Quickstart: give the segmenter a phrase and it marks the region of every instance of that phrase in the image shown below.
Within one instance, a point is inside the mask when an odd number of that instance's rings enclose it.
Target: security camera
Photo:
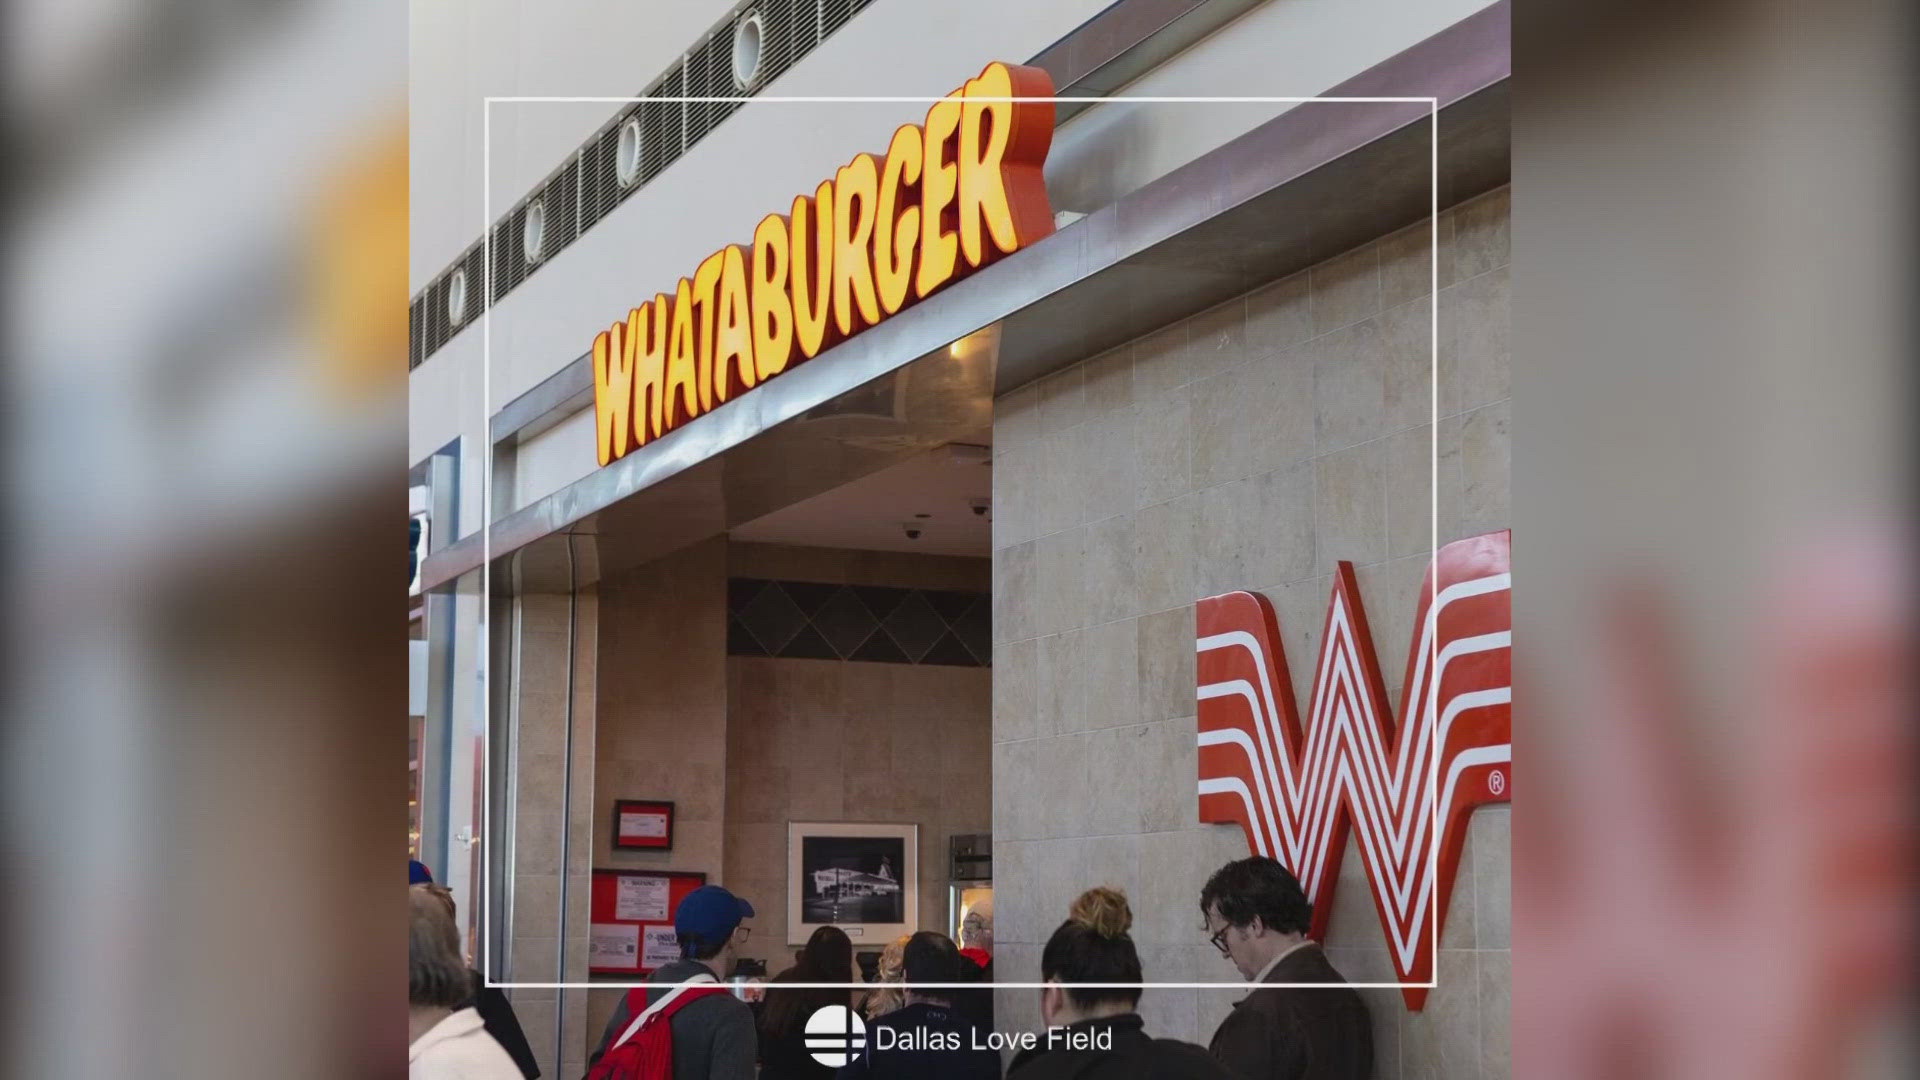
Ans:
[[[923,528],[921,524],[917,522],[907,522],[902,525],[905,536],[908,540],[918,540],[921,536],[923,532]]]
[[[983,517],[988,515],[991,504],[989,499],[981,498],[976,498],[969,501],[970,508],[975,516]]]

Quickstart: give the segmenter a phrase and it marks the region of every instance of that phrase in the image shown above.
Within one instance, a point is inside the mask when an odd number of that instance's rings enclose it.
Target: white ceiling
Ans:
[[[989,464],[959,462],[949,448],[941,447],[732,529],[730,535],[738,541],[832,548],[986,557],[991,555],[991,517],[972,513],[969,500],[987,500],[992,492],[992,470]],[[958,443],[982,446],[990,445],[991,432],[983,431]],[[918,540],[907,539],[903,525],[911,521],[923,531]]]

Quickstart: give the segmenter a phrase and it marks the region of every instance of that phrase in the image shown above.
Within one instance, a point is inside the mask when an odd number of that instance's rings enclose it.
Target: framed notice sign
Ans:
[[[680,956],[672,922],[681,899],[706,882],[706,874],[699,872],[610,869],[593,869],[589,918],[589,975],[644,977]]]
[[[670,850],[672,846],[674,803],[670,801],[616,800],[614,806],[613,837],[612,846],[617,849]]]

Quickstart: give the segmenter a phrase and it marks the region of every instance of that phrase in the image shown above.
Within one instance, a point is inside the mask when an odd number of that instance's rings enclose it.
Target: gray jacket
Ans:
[[[671,1017],[675,1080],[753,1080],[756,1066],[757,1034],[751,1007],[729,994],[710,994],[688,1003]],[[654,1004],[670,987],[711,970],[694,960],[680,960],[658,969],[648,979],[647,1004]],[[633,1020],[624,994],[588,1063],[590,1069]]]

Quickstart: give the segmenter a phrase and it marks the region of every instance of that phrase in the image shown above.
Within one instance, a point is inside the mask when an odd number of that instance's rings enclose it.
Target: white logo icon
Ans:
[[[816,1010],[808,1019],[804,1027],[805,1043],[813,1059],[823,1066],[836,1069],[844,1066],[863,1052],[866,1046],[866,1028],[860,1016],[849,1008],[841,1005],[829,1005]]]

